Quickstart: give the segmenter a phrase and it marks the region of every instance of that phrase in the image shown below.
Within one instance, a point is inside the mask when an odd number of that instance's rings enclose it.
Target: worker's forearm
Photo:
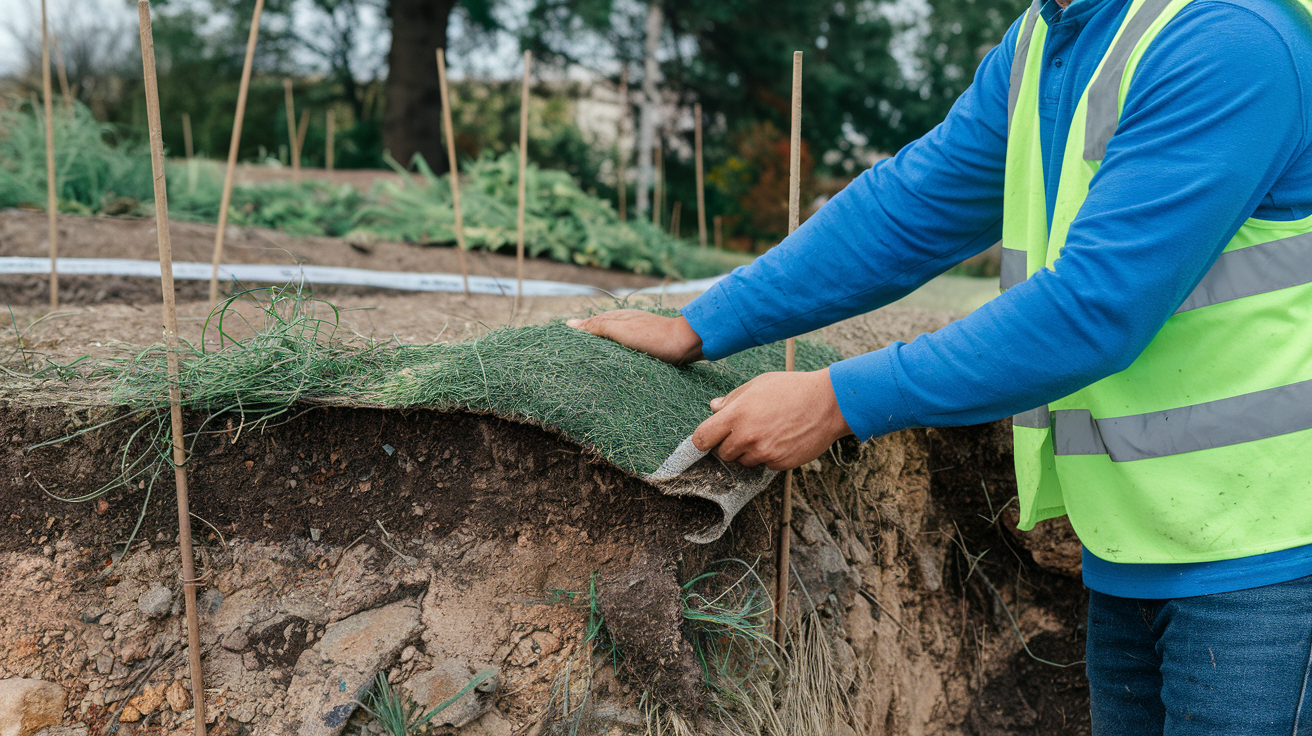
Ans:
[[[999,239],[1005,151],[1007,92],[1014,29],[998,48],[988,54],[977,73],[975,84],[960,98],[947,119],[925,137],[861,175],[773,250],[736,272],[681,311],[703,341],[703,354],[712,359],[800,334],[895,301],[962,260],[987,248]]]

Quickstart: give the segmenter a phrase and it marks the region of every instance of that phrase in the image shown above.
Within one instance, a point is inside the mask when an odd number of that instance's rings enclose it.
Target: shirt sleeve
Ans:
[[[984,250],[1000,239],[1010,68],[1018,31],[1015,23],[1000,45],[985,55],[972,84],[956,102],[944,122],[923,137],[859,176],[780,244],[748,266],[741,267],[681,311],[702,339],[704,356],[713,359],[803,333],[879,307],[899,299],[957,263]]]
[[[937,332],[833,365],[830,374],[842,413],[857,436],[864,438],[908,427],[962,425],[994,420],[1050,402],[1129,366],[1198,283],[1230,239],[1304,147],[1304,88],[1290,42],[1265,20],[1247,10],[1223,3],[1197,2],[1185,9],[1163,30],[1144,57],[1131,84],[1122,118],[1053,270],[1042,270],[976,311]]]

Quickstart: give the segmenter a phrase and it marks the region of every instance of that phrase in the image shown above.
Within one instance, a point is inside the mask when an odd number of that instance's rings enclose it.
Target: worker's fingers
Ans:
[[[713,412],[718,412],[726,408],[737,398],[749,389],[755,379],[740,386],[725,396],[714,399],[710,402],[710,407]]]
[[[700,424],[694,432],[691,439],[695,447],[702,452],[709,451],[722,443],[732,432],[732,427],[727,415],[723,414],[715,414]]]

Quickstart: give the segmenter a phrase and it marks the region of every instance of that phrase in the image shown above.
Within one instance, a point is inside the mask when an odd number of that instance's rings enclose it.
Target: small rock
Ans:
[[[35,679],[13,678],[0,681],[0,736],[28,736],[50,726],[57,725],[61,722],[66,704],[66,695],[63,688],[53,683]]]
[[[322,530],[315,528],[310,528],[309,532],[311,540],[314,542],[320,542],[322,535]]]
[[[241,723],[249,723],[254,719],[256,714],[254,706],[247,703],[242,703],[233,713],[233,718]]]
[[[420,704],[425,712],[435,707],[460,691],[477,675],[476,669],[461,660],[450,659],[437,662],[432,669],[416,673],[402,687],[414,701]],[[494,676],[476,687],[474,691],[467,693],[438,714],[432,722],[434,726],[447,726],[462,727],[487,712],[493,705],[498,676]]]
[[[248,671],[258,671],[260,668],[260,663],[254,651],[247,651],[242,658],[243,667]]]
[[[191,706],[191,697],[189,693],[179,680],[174,680],[168,687],[165,692],[165,698],[171,710],[175,713],[181,714]]]
[[[106,675],[111,674],[113,667],[113,660],[111,656],[104,654],[96,656],[96,670],[99,674]]]
[[[111,626],[118,620],[114,613],[103,613],[99,618],[98,623],[105,626]]]
[[[207,616],[217,613],[221,607],[224,600],[224,596],[220,591],[213,589],[208,589],[200,595],[197,605],[200,615]]]
[[[115,637],[115,633],[113,629],[106,628],[102,633],[102,638],[107,641],[111,640]]]
[[[414,646],[407,646],[402,651],[400,657],[400,662],[408,662],[412,660],[418,652]]]
[[[140,721],[143,715],[134,707],[129,705],[124,707],[119,716],[118,720],[121,722],[134,723]]]
[[[148,686],[143,688],[142,692],[128,701],[127,707],[135,708],[142,715],[153,713],[164,703],[163,686]]]
[[[246,634],[239,629],[226,634],[221,641],[221,645],[223,648],[233,652],[241,652],[247,649],[249,645],[249,640]]]
[[[170,613],[172,607],[173,597],[172,590],[161,584],[157,583],[138,599],[138,610],[145,616],[150,619],[162,618]]]

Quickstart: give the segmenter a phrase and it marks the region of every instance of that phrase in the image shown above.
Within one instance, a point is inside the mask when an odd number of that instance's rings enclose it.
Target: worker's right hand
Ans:
[[[646,353],[660,360],[676,365],[682,365],[702,359],[702,342],[700,336],[693,330],[684,317],[667,317],[636,309],[620,309],[601,313],[586,319],[573,319],[566,321],[567,325],[612,340],[632,349]]]

